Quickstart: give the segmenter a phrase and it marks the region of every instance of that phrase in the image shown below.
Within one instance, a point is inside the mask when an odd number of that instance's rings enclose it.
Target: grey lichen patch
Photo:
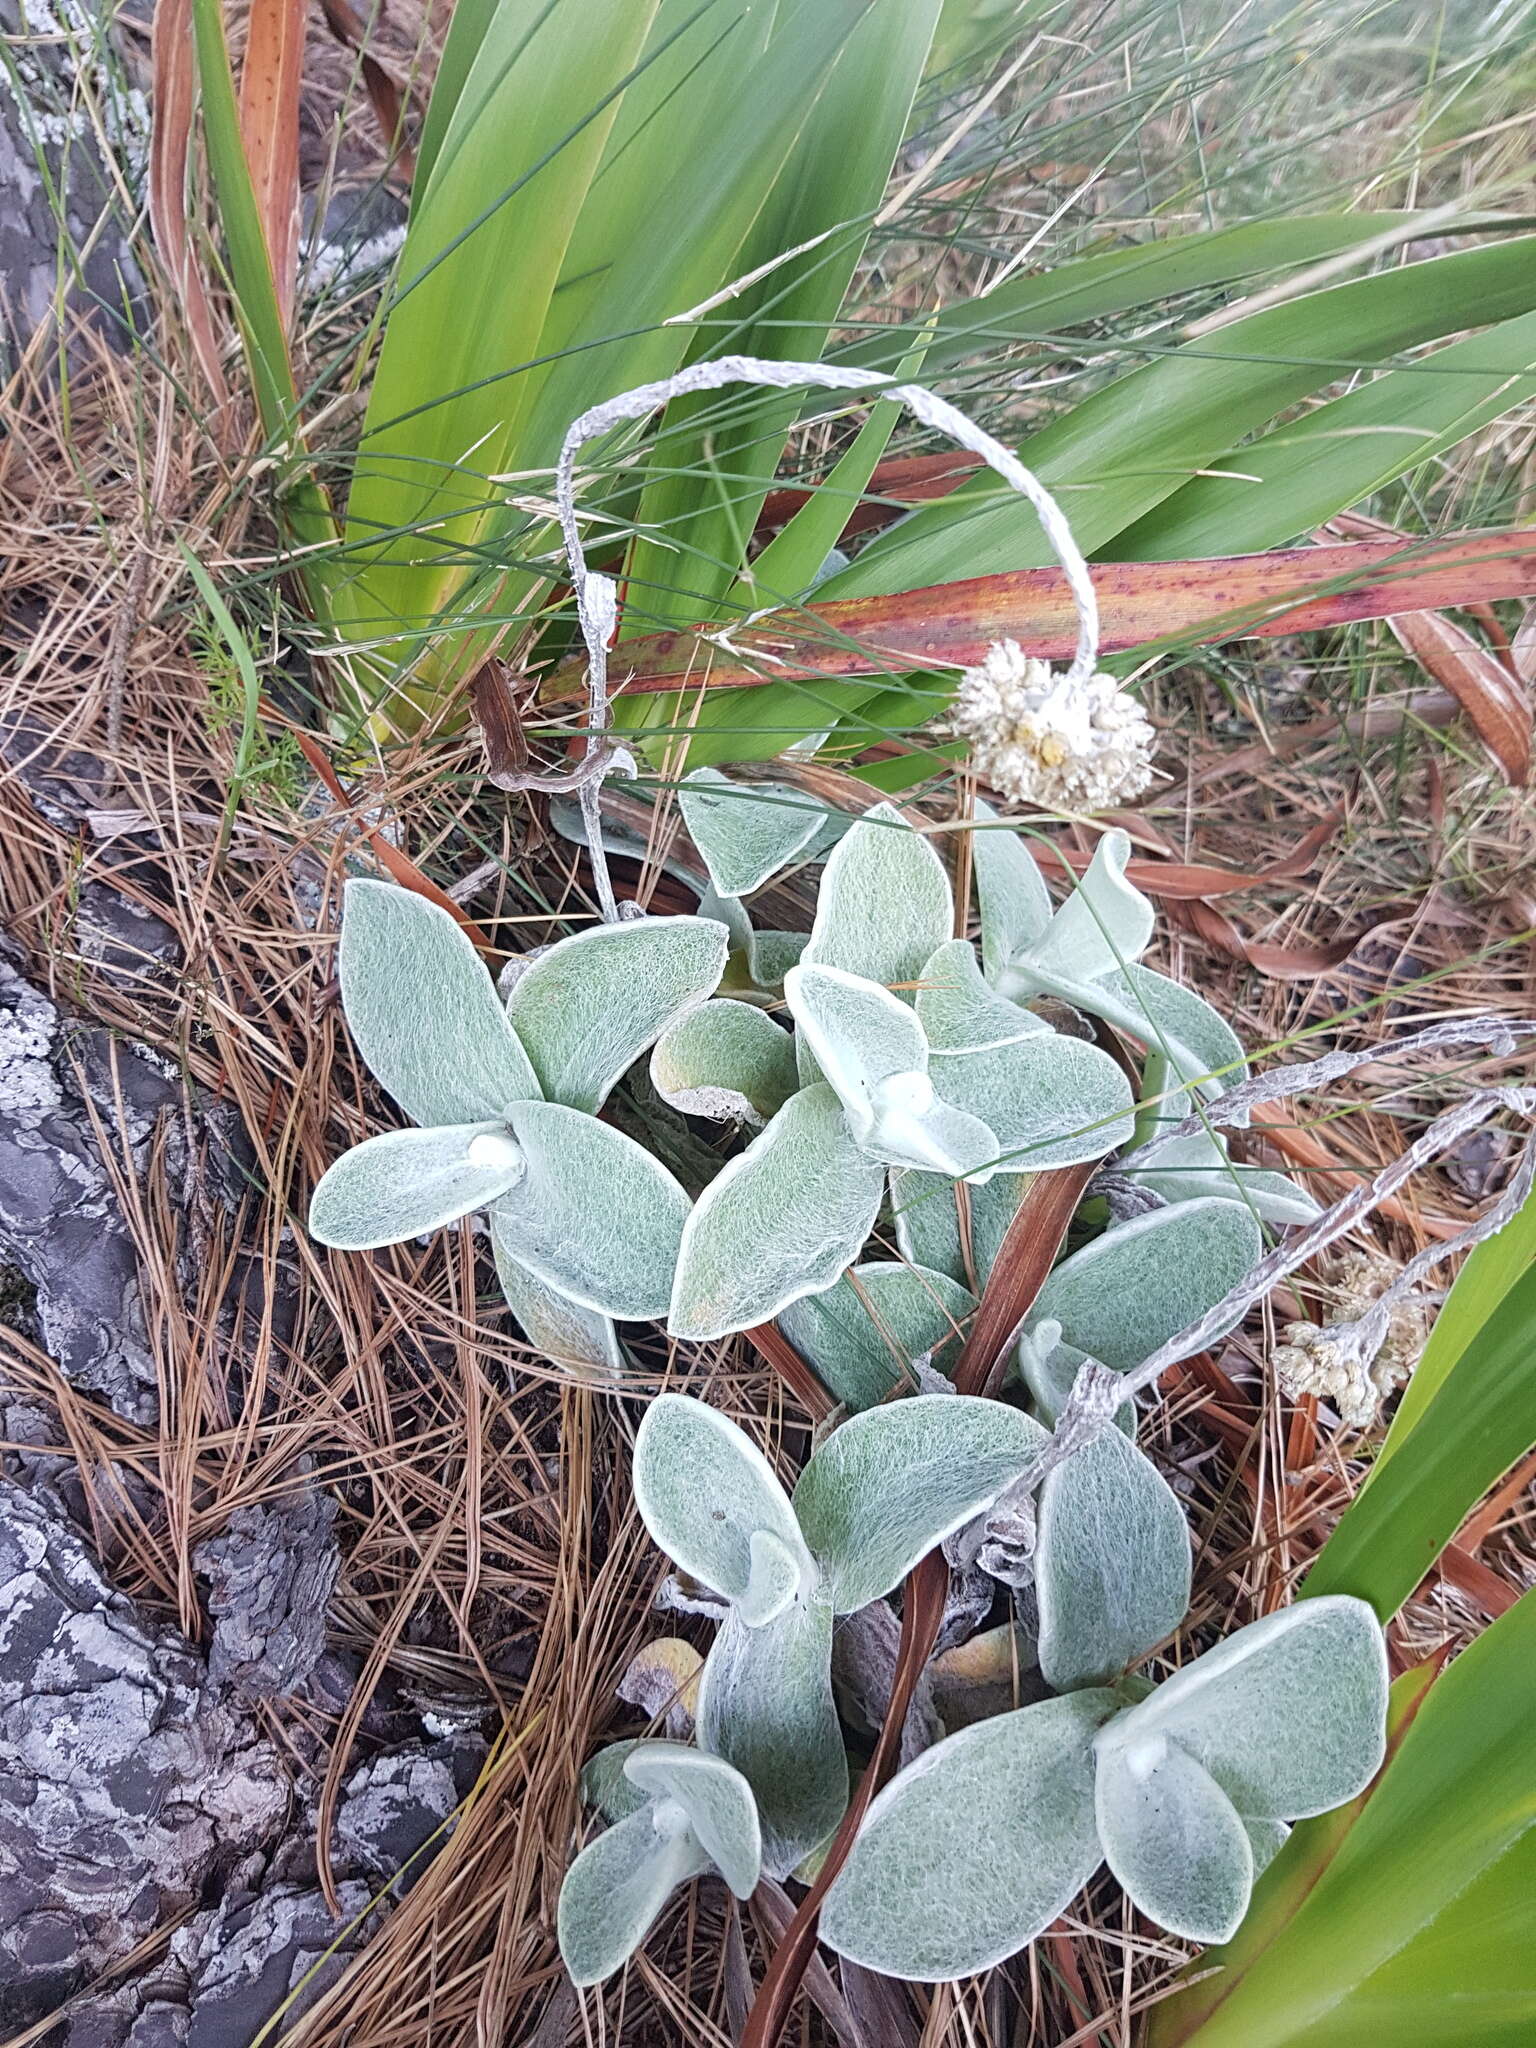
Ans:
[[[19,973],[15,959],[0,944],[0,1265],[15,1269],[34,1292],[37,1339],[70,1381],[136,1423],[154,1420],[158,1373],[146,1330],[137,1246],[117,1194],[117,1174],[144,1175],[154,1150],[178,1196],[196,1179],[201,1192],[232,1204],[249,1184],[239,1162],[244,1138],[233,1118],[188,1101],[184,1080],[171,1062],[148,1047],[120,1042],[103,1029],[76,1024]],[[158,919],[142,925],[145,962],[154,962]],[[103,1158],[103,1135],[117,1156]],[[194,1278],[190,1259],[183,1280]]]
[[[230,1685],[251,1698],[280,1697],[299,1692],[315,1670],[324,1649],[326,1611],[341,1565],[333,1527],[338,1506],[332,1496],[306,1489],[273,1506],[255,1505],[234,1510],[223,1533],[202,1543],[194,1553],[194,1565],[210,1583],[208,1606],[215,1623],[209,1651],[209,1676],[216,1686]]]
[[[215,1699],[199,1656],[174,1630],[149,1628],[103,1580],[79,1538],[44,1502],[0,1481],[0,1788],[0,2023],[28,2025],[128,1951],[166,1917],[196,1906],[209,1873],[270,1840],[282,1825],[293,1795],[287,1770],[245,1716]]]

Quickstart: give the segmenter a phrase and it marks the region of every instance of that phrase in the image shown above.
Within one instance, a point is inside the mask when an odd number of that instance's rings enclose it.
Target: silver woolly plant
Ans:
[[[1254,1880],[1296,1819],[1341,1804],[1368,1783],[1384,1755],[1387,1672],[1382,1630],[1366,1603],[1342,1598],[1305,1603],[1237,1632],[1154,1689],[1133,1668],[1180,1627],[1190,1599],[1188,1524],[1170,1488],[1134,1443],[1129,1403],[1113,1427],[1052,1469],[1041,1488],[1031,1561],[1039,1680],[1054,1696],[960,1730],[919,1755],[874,1802],[825,1903],[821,1934],[834,1949],[876,1970],[920,1981],[964,1975],[1014,1954],[1047,1925],[1105,1860],[1138,1907],[1170,1932],[1205,1942],[1226,1939],[1241,1921]],[[1042,1453],[1044,1424],[1004,1401],[928,1393],[861,1412],[827,1435],[787,1494],[760,1451],[737,1425],[691,1397],[664,1394],[645,1411],[634,1449],[635,1500],[650,1535],[695,1586],[717,1596],[719,1627],[699,1680],[697,1750],[738,1772],[755,1797],[764,1873],[783,1878],[828,1840],[847,1805],[849,1770],[831,1670],[836,1620],[884,1600],[931,1547],[965,1537]],[[560,1905],[561,1944],[579,1982],[595,1981],[594,1957],[615,1968],[642,1938],[667,1890],[712,1860],[695,1841],[685,1855],[632,1816],[633,1791],[615,1800],[611,1781],[631,1749],[621,1743],[598,1758],[586,1795],[630,1834],[605,1853],[602,1836],[573,1864]],[[1024,1344],[1023,1377],[1047,1422],[1056,1420],[1064,1377],[1054,1325]],[[595,1874],[601,1852],[617,1867],[645,1855],[644,1911],[624,1909],[622,1955],[613,1908]]]
[[[675,916],[601,926],[559,942],[523,966],[504,1002],[469,938],[447,911],[389,883],[355,879],[347,884],[339,952],[342,1000],[352,1036],[376,1078],[418,1127],[373,1136],[335,1161],[314,1190],[308,1225],[316,1239],[342,1249],[368,1249],[401,1242],[477,1211],[488,1211],[497,1268],[507,1300],[532,1340],[559,1357],[607,1367],[622,1363],[613,1322],[664,1316],[689,1197],[672,1175],[637,1142],[598,1119],[616,1081],[673,1021],[704,1000],[718,982],[726,958],[726,932],[713,920]]]
[[[616,1323],[665,1318],[674,1339],[712,1340],[775,1318],[845,1411],[788,1495],[749,1436],[698,1401],[668,1394],[648,1408],[635,1441],[634,1482],[641,1518],[719,1626],[699,1681],[695,1744],[623,1742],[594,1760],[583,1788],[610,1824],[574,1861],[560,1899],[560,1942],[575,1981],[595,1984],[631,1955],[678,1884],[713,1870],[741,1897],[822,1848],[847,1807],[849,1766],[832,1674],[836,1620],[876,1609],[937,1544],[968,1579],[990,1574],[1027,1629],[1033,1700],[937,1740],[876,1797],[824,1904],[822,1936],[851,1960],[916,1980],[968,1974],[1023,1948],[1105,1860],[1137,1907],[1173,1934],[1208,1942],[1230,1936],[1289,1821],[1333,1807],[1365,1786],[1383,1755],[1387,1673],[1380,1625],[1358,1600],[1307,1601],[1237,1632],[1153,1687],[1136,1668],[1179,1631],[1190,1597],[1190,1535],[1179,1502],[1135,1441],[1135,1395],[1230,1328],[1281,1278],[1334,1241],[1430,1156],[1501,1107],[1536,1116],[1536,1089],[1488,1089],[1445,1113],[1399,1162],[1322,1214],[1286,1177],[1229,1159],[1223,1132],[1245,1128],[1253,1105],[1416,1045],[1515,1041],[1511,1028],[1461,1023],[1250,1080],[1236,1035],[1203,998],[1143,966],[1154,910],[1128,877],[1129,838],[1112,830],[1058,909],[1021,834],[978,804],[971,829],[982,938],[977,958],[929,837],[891,805],[829,815],[789,782],[742,784],[696,769],[677,797],[701,863],[696,917],[621,914],[607,869],[602,779],[629,761],[609,735],[605,673],[617,592],[585,565],[573,504],[576,451],[675,395],[735,381],[848,385],[851,373],[727,358],[595,408],[570,428],[555,479],[592,692],[585,754],[571,773],[527,782],[574,795],[604,922],[511,966],[504,999],[456,921],[423,900],[377,882],[349,883],[339,951],[343,1005],[363,1058],[416,1127],[369,1139],[333,1165],[312,1200],[313,1234],[343,1249],[389,1245],[484,1209],[506,1298],[533,1343],[562,1361],[622,1369]],[[889,1395],[951,1363],[1030,1175],[1104,1160],[1016,1345],[1017,1396]],[[752,1134],[694,1202],[645,1148],[600,1119],[610,1091],[647,1051],[652,1084],[677,1111]],[[1068,682],[1095,673],[1092,581],[1056,507],[1016,460],[920,386],[886,390],[975,450],[1037,506],[1073,590],[1081,631]],[[809,935],[758,930],[745,901],[790,866],[826,861]],[[1313,1335],[1342,1373],[1369,1362],[1392,1310],[1387,1296],[1356,1325]],[[1487,1218],[1405,1268],[1401,1287],[1512,1214],[1536,1174],[1533,1152]],[[1094,1031],[1104,1025],[1143,1049],[1141,1101]],[[862,1256],[886,1204],[899,1258]]]

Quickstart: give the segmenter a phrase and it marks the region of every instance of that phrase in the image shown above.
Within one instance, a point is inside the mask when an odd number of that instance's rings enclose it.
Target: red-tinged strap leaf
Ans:
[[[1374,541],[1196,561],[1095,565],[1104,653],[1153,645],[1277,636],[1394,614],[1522,595],[1536,590],[1536,528],[1422,542]],[[833,679],[966,666],[980,662],[991,643],[1013,637],[1033,656],[1065,660],[1075,648],[1077,623],[1065,582],[1057,570],[1029,570],[774,614],[703,646],[699,636],[720,632],[719,623],[636,639],[624,644],[624,689],[650,693],[682,687],[738,688],[794,679]],[[542,700],[558,701],[580,690],[582,667],[568,662],[544,679]]]
[[[187,217],[187,175],[196,86],[196,71],[189,0],[164,0],[154,10],[152,33],[152,119],[149,174],[149,212],[155,246],[170,283],[172,302],[179,304],[197,361],[216,406],[223,406],[230,397],[204,280],[193,255]]]
[[[1065,1238],[1069,1223],[1101,1162],[1094,1160],[1038,1176],[1029,1186],[1000,1245],[953,1376],[958,1392],[996,1395],[1006,1368],[1009,1345],[1034,1303]]]
[[[239,110],[241,134],[268,253],[283,327],[291,327],[297,272],[299,209],[299,101],[307,8],[304,0],[252,0],[246,49],[240,77]]]

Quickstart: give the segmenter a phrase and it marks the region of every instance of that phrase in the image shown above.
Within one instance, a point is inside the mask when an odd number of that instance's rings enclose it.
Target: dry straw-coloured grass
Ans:
[[[467,907],[512,952],[592,915],[575,855],[545,832],[529,799],[501,797],[482,780],[474,737],[428,737],[377,762],[343,810],[278,772],[246,788],[225,858],[214,856],[235,750],[229,721],[210,715],[211,654],[176,540],[260,592],[266,530],[251,520],[239,453],[216,449],[163,370],[87,347],[67,397],[25,368],[0,400],[0,510],[8,535],[0,719],[19,711],[112,770],[111,806],[141,818],[126,837],[50,823],[13,772],[0,779],[0,916],[59,1003],[174,1057],[193,1096],[231,1105],[253,1148],[249,1194],[234,1214],[152,1171],[120,1182],[138,1242],[162,1397],[159,1428],[137,1429],[68,1387],[46,1357],[0,1325],[8,1376],[49,1403],[88,1486],[100,1549],[122,1588],[196,1635],[202,1627],[190,1552],[240,1505],[276,1497],[303,1465],[340,1498],[343,1565],[332,1638],[359,1671],[352,1700],[332,1719],[312,1705],[269,1710],[279,1740],[301,1715],[319,1741],[315,1788],[325,1820],[346,1768],[366,1752],[376,1702],[484,1718],[495,1737],[487,1769],[435,1858],[328,1994],[280,2038],[298,2048],[730,2042],[784,1904],[766,1892],[742,1910],[710,1883],[688,1892],[623,1979],[578,1999],[564,1982],[553,1942],[553,1905],[580,1819],[576,1774],[597,1743],[638,1725],[613,1688],[642,1642],[681,1625],[649,1611],[662,1568],[630,1505],[626,1467],[640,1396],[682,1382],[748,1423],[791,1471],[806,1449],[806,1418],[741,1343],[670,1358],[658,1343],[631,1400],[570,1386],[517,1339],[471,1226],[370,1257],[325,1253],[300,1228],[309,1189],[328,1161],[388,1115],[352,1050],[334,995],[332,923],[345,862],[366,857],[359,820],[382,812],[409,854],[448,887],[474,876]],[[1281,1047],[1353,1008],[1348,1034],[1386,1039],[1403,1019],[1465,1010],[1536,1011],[1532,819],[1375,628],[1312,646],[1212,658],[1149,685],[1169,780],[1134,826],[1177,857],[1257,869],[1334,811],[1341,821],[1308,882],[1253,892],[1227,906],[1248,938],[1301,947],[1396,914],[1334,973],[1275,980],[1192,932],[1172,930],[1158,963],[1212,992],[1255,1047]],[[1145,1439],[1187,1495],[1198,1555],[1195,1607],[1167,1660],[1282,1603],[1360,1477],[1359,1449],[1281,1404],[1263,1364],[1284,1296],[1210,1362],[1185,1367]],[[977,1982],[908,1993],[813,1971],[795,2038],[922,2042],[922,2048],[1130,2048],[1135,2017],[1183,1958],[1102,1879],[1025,1957]],[[1393,1634],[1400,1663],[1472,1634],[1536,1575],[1536,1517],[1523,1475],[1493,1499]],[[1346,1101],[1304,1103],[1273,1143],[1329,1189],[1395,1155],[1403,1119],[1418,1124],[1470,1076],[1365,1069]],[[185,962],[172,983],[107,976],[77,942],[73,904],[84,881],[106,880],[174,926]],[[1501,1167],[1496,1148],[1431,1174],[1373,1239],[1400,1257],[1478,1208]],[[304,699],[276,588],[267,618],[245,611],[272,698],[325,746],[323,718]],[[154,1502],[142,1516],[111,1476],[129,1468]],[[228,1309],[242,1260],[255,1267],[231,1329]],[[1326,1303],[1325,1274],[1302,1297]]]

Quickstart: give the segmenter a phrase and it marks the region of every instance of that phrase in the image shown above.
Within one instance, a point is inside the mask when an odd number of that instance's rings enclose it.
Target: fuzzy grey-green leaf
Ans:
[[[687,1745],[664,1741],[636,1742],[622,1766],[628,1779],[655,1799],[671,1798],[683,1807],[699,1843],[738,1898],[748,1898],[757,1885],[761,1871],[761,1834],[755,1802],[748,1782],[723,1759]]]
[[[541,1087],[525,1050],[508,1022],[488,972],[464,930],[446,910],[405,889],[370,879],[354,879],[346,885],[338,964],[343,1004],[352,1036],[372,1072],[412,1121],[424,1126],[457,1125],[500,1117],[510,1102],[538,1096]]]
[[[928,1750],[879,1793],[823,1906],[820,1936],[836,1952],[877,1971],[919,1982],[943,1981],[983,1970],[1015,1954],[1057,1917],[1092,1874],[1102,1857],[1094,1815],[1092,1737],[1119,1704],[1108,1691],[1085,1691],[975,1723]]]
[[[710,767],[694,769],[678,787],[678,801],[687,829],[719,893],[738,898],[752,893],[817,838],[823,827],[825,807],[801,791],[780,782],[735,782]]]
[[[930,1075],[941,1096],[955,1107],[984,1121],[996,1136],[1003,1168],[1031,1173],[1099,1157],[1127,1141],[1135,1128],[1130,1084],[1115,1062],[1096,1046],[1053,1032],[983,1051],[961,1053],[932,1063]]]
[[[956,1282],[968,1286],[972,1272],[978,1289],[984,1287],[1002,1243],[1033,1175],[995,1171],[984,1180],[967,1182],[965,1192],[969,1218],[970,1262],[962,1244],[955,1183],[947,1177],[909,1169],[891,1170],[891,1204],[898,1246],[907,1261],[945,1273]]]
[[[362,1142],[335,1161],[314,1189],[309,1212],[310,1235],[338,1249],[363,1250],[394,1244],[439,1227],[484,1207],[511,1190],[525,1174],[525,1163],[509,1140],[505,1125],[498,1122],[388,1132]]]
[[[1056,1467],[1045,1480],[1039,1497],[1035,1576],[1039,1615],[1038,1655],[1044,1678],[1058,1692],[1111,1682],[1177,1628],[1189,1608],[1191,1553],[1187,1522],[1177,1499],[1147,1458],[1119,1430],[1111,1429]]]
[[[1047,1438],[1038,1422],[1001,1402],[962,1395],[936,1394],[903,1399],[856,1415],[836,1429],[810,1458],[794,1490],[793,1503],[801,1531],[820,1568],[823,1591],[838,1613],[851,1612],[890,1592],[923,1555],[986,1506],[1029,1464]]]
[[[822,879],[811,937],[802,957],[805,963],[841,969],[889,987],[916,984],[926,961],[952,931],[952,896],[942,864],[925,838],[914,830],[893,805],[879,802],[845,833],[828,859]]]
[[[513,1134],[526,1159],[526,1173],[497,1203],[494,1225],[507,1254],[551,1288],[580,1305],[622,1320],[645,1320],[665,1313],[689,1203],[687,1194],[670,1173],[633,1139],[590,1116],[551,1102],[515,1104],[510,1112]]]
[[[558,942],[534,961],[514,983],[506,1004],[510,1021],[528,1053],[548,1100],[595,1112],[617,1080],[675,1019],[708,997],[717,986],[725,966],[730,936],[723,925],[709,918],[673,916],[595,927]]]
[[[736,1119],[760,1126],[773,1116],[799,1085],[792,1037],[756,1006],[728,999],[717,999],[700,1004],[667,1027],[651,1052],[650,1078],[662,1098],[680,1111],[719,1120]]]
[[[884,1182],[883,1168],[859,1151],[834,1091],[822,1082],[793,1096],[742,1154],[730,1161],[704,1191],[684,1225],[668,1327],[674,1336],[700,1342],[768,1321],[793,1301],[831,1286],[857,1257],[878,1213]]]
[[[1100,1742],[1095,1792],[1098,1832],[1110,1869],[1136,1906],[1162,1928],[1185,1939],[1211,1944],[1227,1941],[1241,1924],[1252,1890],[1254,1862],[1250,1839],[1232,1802],[1200,1764],[1172,1741],[1115,1742],[1112,1726]]]
[[[1095,1009],[1150,1049],[1166,1053],[1182,1081],[1200,1084],[1196,1092],[1206,1097],[1223,1094],[1248,1078],[1248,1067],[1241,1042],[1231,1027],[1209,1003],[1192,990],[1138,962],[1105,974],[1098,982]]]
[[[1360,1793],[1379,1767],[1384,1753],[1388,1679],[1384,1639],[1374,1612],[1366,1603],[1348,1596],[1331,1596],[1298,1602],[1243,1628],[1170,1678],[1116,1724],[1115,1741],[1166,1735],[1203,1765],[1243,1815],[1258,1819],[1299,1819],[1329,1810]]]
[[[568,1870],[559,1897],[557,1926],[560,1949],[574,1983],[581,1987],[597,1983],[618,1969],[639,1946],[674,1889],[709,1867],[709,1858],[690,1829],[675,1835],[660,1834],[654,1823],[655,1806],[649,1804],[608,1828],[584,1849]]]
[[[997,1141],[983,1118],[944,1102],[930,1077],[927,1040],[913,1008],[873,981],[840,970],[801,963],[786,975],[785,992],[800,1032],[800,1041],[843,1104],[854,1139],[865,1153],[878,1161],[963,1176],[986,1169],[997,1157]]]
[[[752,1578],[752,1536],[767,1530],[788,1550],[809,1562],[790,1500],[760,1449],[742,1429],[705,1403],[683,1395],[661,1394],[646,1409],[636,1435],[632,1479],[637,1508],[653,1540],[689,1575],[734,1601],[744,1597]]]
[[[915,1007],[933,1055],[985,1050],[1050,1032],[1050,1027],[1044,1019],[997,994],[985,980],[969,941],[953,938],[937,949],[923,967]]]
[[[1103,835],[1085,874],[1053,918],[1046,932],[1029,952],[1025,971],[1037,971],[1044,979],[1092,983],[1139,960],[1151,940],[1156,916],[1150,901],[1125,878],[1132,845],[1124,831],[1114,830]]]
[[[530,1344],[552,1362],[577,1369],[588,1369],[608,1379],[623,1372],[627,1363],[612,1318],[570,1300],[519,1263],[507,1248],[496,1209],[490,1217],[493,1252],[502,1293]]]
[[[766,1627],[748,1628],[733,1611],[722,1624],[701,1674],[698,1705],[699,1744],[727,1760],[746,1778],[756,1796],[762,1833],[764,1871],[783,1878],[832,1834],[847,1804],[847,1762],[830,1682],[832,1611],[825,1599],[800,1598]]]
[[[1259,1226],[1246,1207],[1230,1200],[1208,1198],[1148,1213],[1115,1227],[1054,1267],[1037,1300],[1034,1315],[1059,1321],[1064,1340],[1116,1371],[1129,1371],[1212,1307],[1259,1261],[1263,1247]]]
[[[872,1261],[853,1268],[832,1289],[790,1305],[778,1319],[780,1327],[836,1399],[855,1412],[883,1400],[917,1358],[927,1358],[939,1371],[946,1371],[958,1351],[962,1323],[975,1308],[975,1297],[946,1273],[899,1262]]]
[[[972,861],[979,903],[983,962],[987,979],[995,985],[1014,958],[1031,950],[1043,937],[1052,917],[1052,903],[1038,866],[1012,821],[1002,821],[991,807],[978,799],[974,807],[977,826],[971,835]]]

